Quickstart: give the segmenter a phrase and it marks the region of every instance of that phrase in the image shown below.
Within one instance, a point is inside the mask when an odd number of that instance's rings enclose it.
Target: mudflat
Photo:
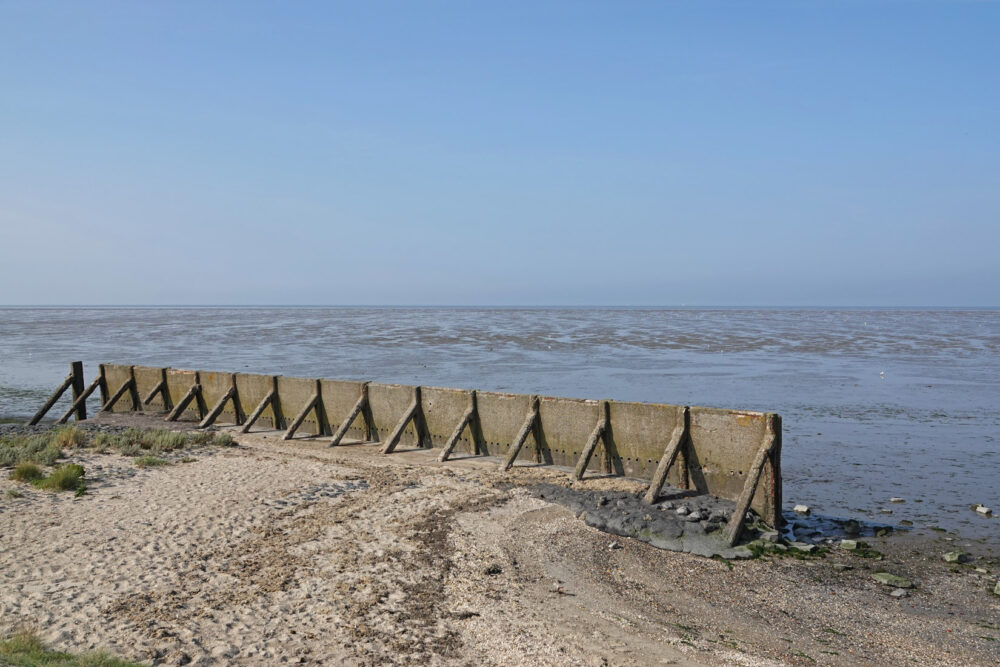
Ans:
[[[439,464],[430,451],[409,451],[382,457],[371,444],[327,448],[321,438],[283,441],[275,430],[236,436],[237,446],[173,452],[163,457],[171,464],[139,468],[132,457],[86,449],[65,449],[69,460],[86,468],[87,492],[81,496],[39,490],[2,477],[0,505],[0,633],[28,627],[57,650],[106,649],[122,657],[162,664],[677,664],[994,664],[1000,661],[1000,598],[994,594],[1000,563],[987,547],[971,545],[969,563],[947,563],[942,554],[961,548],[954,536],[865,538],[881,559],[835,548],[821,558],[768,557],[730,562],[674,552],[595,530],[564,507],[537,496],[538,484],[571,485],[564,471],[522,465],[501,473],[494,461],[464,456]],[[622,479],[593,479],[572,484],[573,489],[641,492],[642,486]],[[104,415],[96,423],[162,428],[164,421],[141,415]],[[914,588],[889,587],[872,578],[879,571],[907,578]]]

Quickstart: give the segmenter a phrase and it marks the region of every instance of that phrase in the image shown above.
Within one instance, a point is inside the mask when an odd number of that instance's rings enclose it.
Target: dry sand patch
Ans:
[[[594,664],[900,664],[989,664],[998,658],[996,632],[979,621],[1000,617],[1000,606],[969,577],[955,575],[922,556],[892,554],[895,563],[921,585],[905,600],[890,599],[859,561],[846,573],[831,569],[844,555],[821,561],[768,560],[726,563],[663,550],[593,530],[561,507],[533,497],[522,483],[566,481],[564,472],[523,466],[501,474],[494,463],[471,458],[437,465],[425,451],[381,457],[371,445],[327,449],[308,440],[281,441],[271,432],[239,437],[240,448],[199,451],[196,462],[138,471],[127,457],[73,451],[72,458],[99,475],[83,498],[32,491],[0,505],[0,612],[5,628],[29,624],[62,651],[106,648],[122,656],[168,664]],[[625,480],[590,480],[586,488],[630,488]]]

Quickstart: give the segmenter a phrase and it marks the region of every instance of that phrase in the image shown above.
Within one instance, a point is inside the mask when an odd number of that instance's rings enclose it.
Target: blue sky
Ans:
[[[0,1],[0,304],[209,304],[1000,305],[1000,4],[993,2],[459,2],[56,2]]]

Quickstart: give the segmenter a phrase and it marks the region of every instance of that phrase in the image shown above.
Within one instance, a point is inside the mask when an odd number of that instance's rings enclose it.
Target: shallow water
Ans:
[[[1000,311],[660,309],[232,308],[0,308],[0,416],[30,416],[66,374],[71,360],[83,360],[89,381],[100,361],[461,387],[589,398],[604,398],[777,411],[783,416],[783,467],[785,507],[802,502],[827,515],[958,528],[963,535],[998,539],[1000,520],[978,517],[968,506],[980,501],[1000,513]],[[906,503],[889,505],[892,496],[903,497]]]

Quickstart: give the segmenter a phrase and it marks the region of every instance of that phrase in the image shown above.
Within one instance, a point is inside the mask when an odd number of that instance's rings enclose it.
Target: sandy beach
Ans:
[[[564,471],[524,465],[502,474],[494,461],[461,457],[442,465],[429,450],[382,456],[370,444],[327,448],[320,438],[282,442],[278,431],[236,435],[237,446],[193,449],[170,454],[173,465],[138,469],[130,457],[87,449],[67,450],[68,460],[86,467],[86,495],[40,491],[1,476],[0,491],[18,489],[22,497],[0,497],[0,632],[31,628],[55,649],[71,651],[106,649],[121,657],[170,665],[193,664],[717,664],[996,664],[1000,659],[1000,598],[990,592],[1000,572],[1000,560],[988,548],[950,535],[868,538],[884,559],[865,559],[838,549],[819,559],[767,558],[727,562],[663,550],[593,529],[564,508],[535,497],[529,487],[539,483],[569,484]],[[874,571],[889,571],[912,580],[915,587],[900,597],[871,578]],[[150,417],[107,415],[100,422],[163,428],[164,422]],[[632,483],[619,479],[594,479],[573,485],[583,489],[631,489]],[[968,564],[946,564],[941,554],[960,547],[974,556]]]

